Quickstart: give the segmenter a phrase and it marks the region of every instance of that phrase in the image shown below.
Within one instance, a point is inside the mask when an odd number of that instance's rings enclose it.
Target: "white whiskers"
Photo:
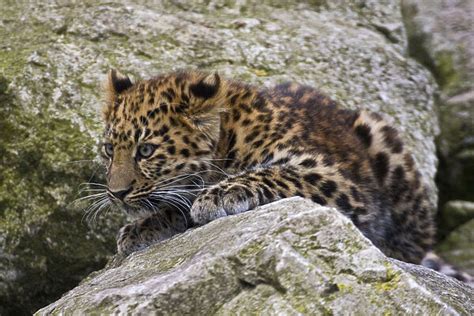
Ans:
[[[172,226],[168,219],[161,210],[164,205],[168,208],[178,211],[188,227],[189,212],[192,206],[194,199],[204,190],[214,185],[215,181],[213,174],[218,176],[219,179],[232,177],[232,176],[212,161],[222,161],[228,159],[202,159],[208,169],[179,175],[162,180],[158,182],[154,183],[154,190],[146,196],[129,197],[133,202],[127,202],[126,211],[132,215],[145,214],[154,214],[159,217],[161,221]],[[80,193],[86,192],[87,195],[76,199],[73,203],[86,203],[90,204],[84,210],[84,218],[89,222],[96,222],[98,216],[102,213],[107,213],[116,204],[113,197],[109,194],[107,185],[99,183],[90,182],[79,185],[81,188]],[[207,182],[208,179],[214,179],[214,181]]]
[[[84,192],[91,193],[83,197],[77,199],[72,202],[73,206],[75,204],[86,202],[90,203],[88,207],[84,211],[83,221],[85,218],[87,222],[96,222],[97,217],[102,211],[106,211],[110,208],[112,204],[108,195],[107,190],[107,186],[102,184],[96,183],[86,183],[79,185],[82,186],[80,193]]]

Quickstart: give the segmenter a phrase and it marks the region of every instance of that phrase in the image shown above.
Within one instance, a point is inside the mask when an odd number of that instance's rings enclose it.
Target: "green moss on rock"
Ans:
[[[220,219],[127,257],[117,266],[107,268],[97,273],[54,303],[38,311],[37,315],[48,315],[60,311],[64,313],[114,313],[119,312],[135,314],[145,313],[196,314],[272,314],[276,313],[297,314],[340,314],[350,311],[356,314],[435,314],[441,310],[449,314],[469,314],[474,312],[472,301],[474,289],[420,266],[406,264],[387,258],[366,239],[345,216],[336,210],[320,206],[302,198],[291,198],[268,204],[250,212]],[[356,246],[347,253],[343,242],[339,252],[327,252],[334,247],[333,240],[336,236],[342,240],[353,240]],[[316,247],[309,242],[315,233],[315,227],[321,243]],[[169,270],[167,262],[181,257],[181,262]],[[343,262],[344,271],[339,270]]]
[[[453,55],[449,52],[443,51],[445,52],[439,52],[435,57],[435,63],[436,63],[439,75],[440,85],[445,89],[449,90],[456,89],[459,85],[462,78],[460,73],[456,71]]]
[[[82,211],[69,207],[78,194],[79,184],[88,180],[99,181],[96,160],[95,146],[100,134],[98,115],[100,104],[99,85],[109,67],[115,67],[138,78],[153,76],[160,72],[179,68],[196,67],[219,71],[225,76],[265,85],[292,80],[318,87],[345,107],[354,108],[362,107],[386,113],[402,131],[407,144],[414,152],[421,171],[431,183],[432,192],[436,161],[433,138],[437,131],[437,120],[432,116],[434,83],[427,71],[403,54],[405,40],[398,1],[347,3],[328,1],[280,4],[273,2],[206,1],[201,3],[166,2],[149,5],[132,1],[117,3],[86,1],[70,3],[42,2],[28,3],[0,0],[0,55],[1,117],[0,154],[3,168],[0,172],[0,246],[5,255],[0,261],[1,272],[8,277],[0,281],[0,306],[11,306],[2,312],[27,313],[53,299],[92,270],[100,266],[113,251],[113,241],[119,220],[111,214],[94,228],[82,223]],[[189,262],[172,253],[159,267],[170,271]],[[319,242],[311,241],[297,246],[304,250],[304,260],[310,259]],[[197,253],[203,249],[193,247],[202,241],[187,240],[187,245],[176,245],[175,253],[181,254],[191,248]],[[330,267],[332,254],[339,251],[333,242],[332,251],[318,257],[322,265]],[[346,241],[346,251],[357,252],[359,244]],[[303,301],[295,299],[292,303],[297,311],[304,305]],[[238,282],[231,282],[231,292],[238,290]],[[286,282],[291,282],[291,272],[283,273]],[[154,262],[143,262],[151,270]],[[433,205],[437,196],[433,193]]]
[[[449,262],[455,263],[456,266],[471,275],[474,275],[474,219],[472,219],[455,229],[443,240],[439,244],[436,249],[440,256],[441,256]],[[471,212],[473,203],[471,201]]]
[[[19,99],[8,86],[12,85],[3,77],[0,86],[3,105],[0,109],[0,124],[2,131],[0,138],[0,159],[3,167],[0,173],[0,235],[0,247],[6,255],[0,258],[0,271],[7,277],[0,280],[0,299],[1,313],[27,314],[76,284],[88,273],[103,266],[114,250],[114,238],[115,230],[112,223],[101,222],[95,227],[90,227],[83,219],[84,214],[77,208],[71,208],[70,204],[78,195],[79,183],[86,181],[94,172],[97,166],[93,164],[76,163],[72,161],[93,158],[93,141],[88,134],[81,132],[77,125],[65,118],[53,118],[43,114],[37,115],[22,107]]]
[[[437,147],[440,160],[437,177],[437,182],[440,193],[440,208],[443,209],[445,204],[451,200],[463,200],[474,201],[474,165],[473,144],[472,140],[474,136],[474,92],[472,83],[474,82],[474,46],[469,43],[474,43],[474,36],[472,19],[473,11],[472,1],[467,0],[453,1],[438,1],[432,2],[416,0],[405,0],[401,2],[408,39],[409,53],[434,73],[440,88],[437,111],[439,113],[441,133],[437,139]],[[446,214],[442,214],[439,221],[441,238],[445,237],[451,228],[446,225]]]

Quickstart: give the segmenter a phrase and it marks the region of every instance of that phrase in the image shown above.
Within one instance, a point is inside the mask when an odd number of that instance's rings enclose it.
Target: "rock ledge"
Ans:
[[[276,202],[240,215],[223,218],[136,253],[122,260],[117,259],[105,269],[95,273],[54,303],[38,311],[37,315],[80,313],[146,314],[152,312],[167,314],[227,314],[232,313],[295,314],[343,314],[349,311],[355,314],[468,314],[474,314],[474,290],[456,281],[422,267],[399,262],[386,257],[365,238],[351,222],[334,209],[323,207],[301,198],[292,198]]]

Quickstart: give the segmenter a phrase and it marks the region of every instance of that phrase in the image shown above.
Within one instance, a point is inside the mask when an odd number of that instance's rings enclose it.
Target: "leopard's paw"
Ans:
[[[202,225],[221,217],[229,215],[238,214],[250,210],[258,205],[257,201],[251,191],[251,190],[241,185],[235,185],[235,184],[225,189],[220,187],[216,187],[205,190],[195,200],[191,209],[191,217],[196,224]]]
[[[122,255],[128,255],[136,251],[146,248],[150,244],[143,242],[140,236],[140,233],[136,223],[132,223],[124,226],[120,229],[118,234],[117,241],[117,252]]]
[[[123,226],[119,231],[117,239],[117,250],[120,255],[128,255],[133,252],[143,249],[161,240],[171,237],[175,232],[168,226],[166,228],[159,224],[159,220],[152,217],[148,217]]]

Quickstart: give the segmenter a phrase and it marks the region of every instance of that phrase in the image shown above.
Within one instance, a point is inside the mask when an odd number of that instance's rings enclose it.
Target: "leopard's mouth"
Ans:
[[[188,213],[192,203],[192,201],[182,199],[177,201],[178,197],[172,195],[168,196],[164,194],[159,197],[155,197],[150,194],[146,195],[142,195],[140,199],[135,199],[132,201],[123,201],[118,199],[110,198],[111,202],[118,210],[123,212],[127,215],[137,219],[149,216],[149,215],[154,214],[160,213],[163,209],[176,209],[180,211]]]
[[[116,210],[123,212],[127,215],[129,215],[135,217],[140,215],[141,214],[145,213],[145,208],[143,208],[139,202],[139,200],[137,201],[124,201],[116,198],[112,196],[109,196],[110,201],[113,206],[114,206]],[[151,212],[146,212],[149,213]]]
[[[142,217],[158,213],[163,209],[173,209],[182,213],[189,213],[192,205],[196,197],[205,187],[204,183],[201,183],[198,178],[191,177],[188,175],[183,175],[187,178],[176,182],[171,179],[172,185],[163,185],[147,192],[143,192],[139,194],[132,194],[132,196],[127,196],[123,198],[118,198],[108,191],[108,196],[111,203],[117,209],[133,217]]]

